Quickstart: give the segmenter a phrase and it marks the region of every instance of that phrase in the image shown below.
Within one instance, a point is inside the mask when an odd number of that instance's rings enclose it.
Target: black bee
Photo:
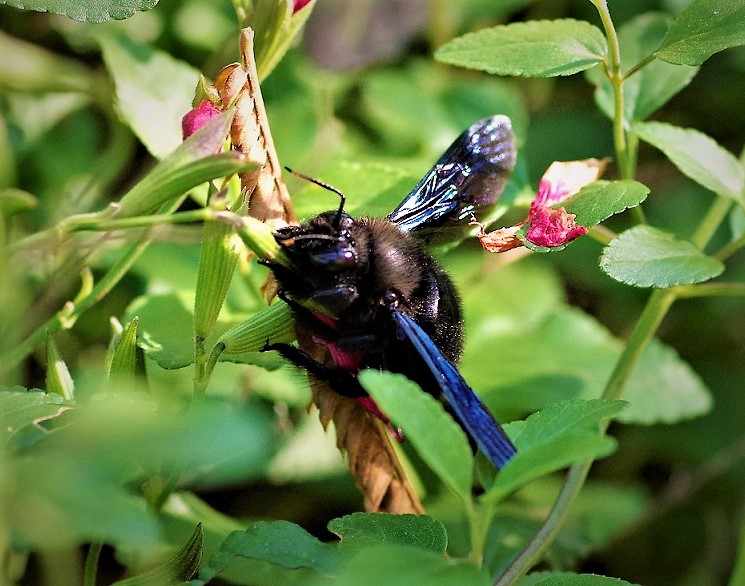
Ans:
[[[360,370],[370,368],[402,373],[433,395],[444,394],[465,431],[499,469],[515,454],[515,449],[500,427],[456,369],[463,345],[463,330],[459,296],[452,281],[424,247],[425,242],[439,239],[461,226],[479,210],[494,204],[509,178],[515,159],[510,120],[502,115],[478,121],[461,134],[399,206],[384,219],[363,217],[353,218],[344,212],[344,195],[337,210],[323,213],[300,226],[289,226],[276,231],[275,238],[292,266],[268,263],[278,283],[282,298],[289,304],[298,323],[311,333],[315,342],[328,348],[335,366],[326,367],[292,344],[267,344],[264,350],[273,350],[314,376],[328,381],[332,389],[342,395],[356,398],[378,415],[382,416],[355,377]]]

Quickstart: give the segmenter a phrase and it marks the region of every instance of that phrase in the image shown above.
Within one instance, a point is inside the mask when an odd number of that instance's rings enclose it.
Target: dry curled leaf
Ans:
[[[319,418],[324,428],[333,421],[337,436],[337,446],[347,457],[349,468],[363,494],[365,511],[373,512],[424,514],[424,509],[415,491],[407,479],[393,447],[388,429],[382,422],[354,400],[340,395],[332,390],[325,381],[314,380],[311,384],[314,402],[319,410]],[[331,360],[326,350],[313,343],[308,336],[298,330],[298,337],[301,347],[318,361],[327,363]]]
[[[249,215],[269,224],[273,229],[297,222],[285,184],[282,178],[282,172],[272,138],[260,88],[253,52],[253,31],[248,27],[241,32],[240,43],[243,64],[234,63],[223,68],[216,78],[215,83],[223,108],[233,105],[236,111],[231,128],[231,142],[234,148],[244,153],[252,160],[265,161],[263,167],[241,174],[241,181],[249,200]]]

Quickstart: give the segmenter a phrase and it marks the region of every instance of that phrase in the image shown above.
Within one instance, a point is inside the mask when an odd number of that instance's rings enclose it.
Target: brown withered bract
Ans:
[[[237,110],[231,127],[230,137],[234,148],[244,153],[253,160],[264,160],[265,164],[261,168],[241,174],[241,180],[249,200],[249,215],[269,224],[273,229],[297,222],[290,200],[272,138],[264,105],[253,55],[253,31],[249,27],[241,32],[240,43],[243,64],[234,63],[223,68],[216,78],[215,83],[224,109],[232,105]]]

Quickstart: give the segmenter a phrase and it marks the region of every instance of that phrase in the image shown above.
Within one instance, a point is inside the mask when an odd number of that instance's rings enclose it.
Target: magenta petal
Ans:
[[[220,114],[220,110],[208,100],[202,100],[199,105],[188,112],[182,119],[182,135],[184,140],[202,128],[213,118]]]
[[[554,247],[563,245],[587,233],[586,227],[575,225],[575,215],[567,213],[564,208],[555,209],[534,203],[531,206],[529,216],[530,227],[526,233],[526,239],[537,246]]]
[[[293,14],[297,12],[311,2],[313,0],[294,0],[293,10]]]

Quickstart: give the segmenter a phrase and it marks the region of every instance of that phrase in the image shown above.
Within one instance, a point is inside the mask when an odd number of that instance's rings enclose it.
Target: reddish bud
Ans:
[[[303,8],[313,0],[294,0],[293,13],[293,14],[297,12]]]
[[[202,100],[199,105],[188,112],[182,119],[182,135],[184,140],[202,128],[212,119],[220,114],[220,110],[208,100]]]

